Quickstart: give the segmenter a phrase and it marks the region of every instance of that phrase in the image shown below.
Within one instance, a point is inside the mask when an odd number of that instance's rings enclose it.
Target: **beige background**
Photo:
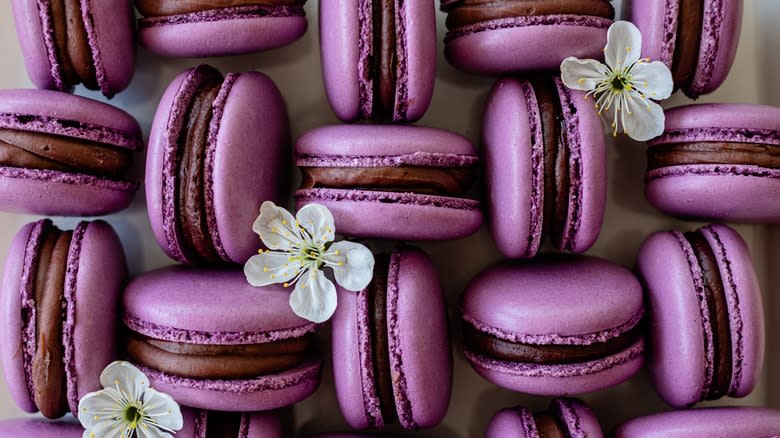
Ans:
[[[591,253],[632,268],[638,248],[645,236],[656,230],[674,228],[690,230],[699,224],[676,220],[656,212],[645,202],[642,185],[645,162],[643,145],[621,138],[609,143],[609,199],[603,231]],[[294,139],[310,128],[338,122],[329,108],[322,85],[318,44],[317,1],[311,0],[306,6],[310,27],[305,37],[290,46],[266,53],[206,60],[224,71],[260,70],[275,79],[287,101]],[[780,105],[780,60],[776,57],[780,50],[780,2],[773,0],[746,0],[742,37],[735,65],[726,84],[714,94],[701,98],[702,102],[736,102]],[[476,375],[462,358],[459,324],[452,323],[455,347],[455,369],[453,395],[448,415],[439,427],[417,434],[432,437],[481,437],[492,414],[500,408],[523,403],[536,409],[547,407],[548,399],[513,393],[490,384]],[[443,60],[441,47],[444,15],[438,12],[439,51],[437,81],[433,102],[421,124],[458,131],[479,143],[481,115],[485,98],[494,80],[469,76],[454,70]],[[419,245],[433,256],[440,271],[450,307],[451,320],[456,321],[457,300],[469,279],[489,265],[501,259],[484,227],[479,233],[464,240]],[[140,50],[136,74],[130,88],[110,102],[134,114],[147,133],[159,98],[170,80],[183,69],[201,63],[196,59],[177,60],[163,58]],[[640,375],[617,387],[585,396],[607,430],[630,418],[667,409],[655,394],[645,374]],[[172,263],[161,251],[153,237],[146,217],[143,193],[139,193],[130,210],[106,218],[121,234],[133,275]],[[737,226],[751,247],[760,281],[764,287],[766,314],[780,309],[778,288],[780,255],[774,248],[780,241],[780,228],[765,226]],[[338,409],[328,363],[320,391],[294,409],[298,429],[305,434],[346,428]],[[701,404],[742,404],[780,407],[780,322],[768,317],[768,355],[760,385],[749,398]],[[0,7],[0,88],[30,87],[16,38],[9,1],[1,1]],[[6,250],[15,232],[25,223],[36,218],[0,213],[0,263],[4,262]],[[0,420],[22,414],[9,398],[5,382],[0,378]],[[140,153],[133,173],[140,179],[143,174],[143,157]],[[670,106],[689,102],[679,93],[664,105]],[[76,219],[57,219],[59,225],[69,227],[77,223]],[[78,87],[77,94],[100,97]]]

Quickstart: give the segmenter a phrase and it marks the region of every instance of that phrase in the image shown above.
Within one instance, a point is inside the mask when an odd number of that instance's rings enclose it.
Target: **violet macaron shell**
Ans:
[[[780,411],[772,409],[752,407],[720,407],[718,408],[696,409],[661,413],[631,420],[620,427],[615,433],[615,438],[708,438],[712,437],[725,438],[766,438],[780,436]]]
[[[161,55],[175,57],[206,57],[232,55],[262,51],[290,44],[301,37],[306,32],[308,25],[305,15],[292,12],[287,16],[267,16],[245,17],[233,15],[228,11],[207,11],[203,13],[177,16],[172,22],[163,21],[154,23],[146,19],[139,20],[140,26],[138,34],[139,42],[144,48]]]
[[[237,75],[221,108],[214,111],[222,111],[215,143],[210,142],[208,155],[213,156],[213,164],[209,169],[212,177],[204,183],[210,187],[210,196],[207,200],[212,208],[220,246],[217,250],[227,262],[243,263],[260,248],[260,240],[252,230],[252,223],[256,218],[262,203],[267,200],[279,201],[284,188],[281,166],[285,163],[289,138],[286,106],[278,89],[269,77],[259,72],[246,72]],[[166,210],[176,203],[166,203],[166,198],[173,196],[177,191],[164,192],[168,156],[176,147],[171,145],[177,139],[170,134],[182,128],[173,124],[182,109],[178,107],[182,93],[187,93],[190,86],[196,86],[201,73],[196,69],[189,69],[178,75],[163,94],[151,130],[147,155],[146,182],[147,207],[152,229],[161,247],[170,257],[182,262],[188,262],[181,248],[181,236],[177,235],[174,213]]]
[[[452,357],[448,335],[445,305],[437,273],[430,259],[418,249],[404,248],[392,254],[388,282],[388,340],[395,406],[401,425],[408,429],[431,427],[439,423],[446,414],[450,399],[452,380]],[[366,313],[368,304],[356,294],[339,288],[339,304],[333,318],[333,363],[336,391],[342,413],[350,426],[358,430],[372,427],[369,411],[380,417],[373,379],[373,365],[370,360],[371,345]]]
[[[127,276],[126,261],[121,243],[114,230],[105,222],[98,221],[90,223],[81,223],[75,230],[67,263],[75,268],[75,276],[72,280],[76,291],[69,290],[67,276],[65,296],[73,298],[68,304],[64,323],[65,365],[72,377],[67,388],[69,408],[76,415],[80,398],[89,393],[101,389],[99,377],[104,368],[117,357],[116,322],[119,306],[119,296]],[[0,343],[0,356],[11,396],[22,410],[33,413],[38,411],[27,389],[27,381],[22,355],[18,353],[19,346],[23,344],[22,298],[19,292],[23,288],[25,264],[34,263],[34,256],[25,254],[29,239],[33,233],[40,232],[39,222],[26,225],[16,235],[9,250],[4,271],[0,300],[0,310],[3,316],[3,332],[9,336],[6,342]]]
[[[326,92],[332,108],[338,118],[347,122],[359,120],[362,106],[371,106],[372,102],[361,102],[360,95],[361,80],[360,65],[360,39],[372,37],[361,33],[359,9],[360,0],[323,0],[319,5],[320,33],[320,45],[322,56],[323,76]],[[396,92],[396,99],[406,103],[406,109],[400,114],[397,103],[393,120],[412,122],[421,118],[429,106],[432,97],[435,79],[435,62],[427,62],[436,58],[436,25],[434,0],[414,0],[395,3],[403,5],[395,22],[404,24],[403,40],[397,43],[407,55],[399,60],[397,80],[403,81],[400,94]]]
[[[649,309],[649,340],[648,367],[652,381],[659,395],[669,404],[677,408],[688,407],[700,401],[706,384],[706,362],[704,332],[698,296],[685,247],[680,242],[681,237],[671,232],[659,232],[652,235],[643,243],[638,256],[638,268],[644,280]],[[711,225],[700,230],[713,249],[724,284],[729,311],[732,345],[733,375],[728,395],[743,398],[753,390],[761,373],[764,351],[764,321],[760,290],[747,245],[733,229],[722,225]]]
[[[582,256],[552,256],[539,259],[529,264],[507,263],[493,267],[477,276],[469,285],[464,295],[462,305],[463,319],[478,330],[509,341],[543,345],[586,345],[607,340],[626,332],[638,324],[644,312],[641,285],[631,272],[620,266],[600,259]],[[467,349],[466,356],[477,372],[489,381],[509,389],[530,394],[559,396],[587,393],[619,384],[637,373],[644,363],[644,342],[640,338],[624,351],[596,360],[566,365],[537,365],[495,360]]]
[[[0,90],[0,128],[53,134],[90,141],[97,141],[123,149],[135,150],[141,147],[141,128],[133,117],[119,109],[103,103],[82,97],[55,91],[27,89],[13,90]],[[10,212],[62,216],[98,216],[120,211],[129,205],[138,187],[138,183],[129,180],[98,177],[76,173],[0,166],[0,210]]]
[[[279,438],[283,436],[280,418],[274,411],[263,412],[247,413],[242,414],[242,427],[246,427],[245,433],[236,438]],[[208,426],[207,417],[207,411],[186,408],[182,408],[183,428],[175,433],[176,438],[206,438],[206,430],[203,430],[204,423]]]
[[[550,413],[561,420],[560,425],[566,428],[567,436],[579,438],[603,438],[603,433],[597,418],[589,408],[581,401],[574,399],[556,399],[551,402]],[[533,414],[528,409],[517,407],[503,409],[496,413],[490,421],[485,438],[502,438],[506,437],[529,438],[537,438],[536,427],[529,427],[528,422],[533,421]]]
[[[102,93],[110,97],[128,87],[134,73],[135,63],[135,32],[132,20],[133,12],[130,2],[108,3],[104,1],[87,0],[80,3],[87,10],[82,13],[91,18],[85,22],[99,87]],[[32,82],[39,88],[66,91],[59,73],[59,67],[56,57],[51,56],[47,47],[49,43],[44,35],[38,3],[24,0],[13,0],[12,5],[17,32],[28,74]]]
[[[603,59],[603,51],[607,38],[607,30],[613,20],[596,17],[561,15],[550,15],[533,17],[519,17],[495,20],[451,31],[445,39],[445,55],[450,64],[460,70],[470,73],[484,75],[499,75],[530,71],[557,70],[566,57],[572,56],[582,59]]]
[[[508,78],[497,81],[490,94],[484,116],[484,158],[492,235],[499,250],[506,256],[512,258],[529,258],[535,255],[541,239],[544,186],[541,169],[534,165],[534,157],[543,154],[541,139],[541,122],[537,103],[527,97],[534,94],[528,81]],[[564,113],[567,117],[570,137],[576,140],[569,145],[578,157],[579,181],[572,180],[569,197],[569,212],[558,248],[580,253],[587,250],[594,244],[600,232],[606,206],[607,187],[606,152],[602,122],[582,92],[567,89],[556,79],[557,88],[562,100]]]
[[[319,203],[329,208],[334,217],[337,231],[342,234],[359,237],[380,237],[407,240],[435,240],[461,238],[474,233],[483,221],[478,201],[463,198],[354,189],[350,190],[320,188],[299,190],[296,194],[296,208],[309,203]],[[370,165],[425,165],[450,164],[457,166],[477,160],[475,148],[465,137],[451,132],[426,127],[378,125],[342,125],[317,128],[306,133],[296,142],[297,166],[322,166],[355,167]]]
[[[146,336],[167,341],[225,345],[254,344],[299,337],[313,331],[315,325],[295,315],[289,305],[289,290],[277,284],[258,289],[249,285],[240,270],[198,270],[180,266],[155,270],[133,280],[124,292],[124,323],[131,330]],[[245,380],[202,380],[174,376],[143,367],[139,367],[146,373],[155,389],[167,393],[184,406],[232,412],[269,410],[293,404],[305,398],[315,391],[319,384],[320,361],[310,361],[287,371]]]
[[[650,204],[662,211],[675,216],[744,222],[773,223],[780,222],[780,205],[772,200],[780,198],[780,172],[775,169],[749,165],[690,164],[649,170],[646,175],[645,195]],[[780,146],[780,108],[758,105],[724,104],[701,104],[675,108],[667,111],[665,134],[650,143],[650,147],[671,143],[688,142],[743,142]]]
[[[716,0],[704,0],[704,16],[697,68],[692,78],[691,84],[685,87],[684,92],[692,98],[715,91],[726,79],[735,58],[740,35],[743,11],[743,0],[720,1]],[[676,43],[679,8],[678,1],[631,0],[631,20],[639,29],[643,37],[643,56],[663,62],[671,67]]]
[[[0,422],[0,438],[24,438],[28,437],[45,438],[82,438],[85,429],[77,422],[73,419],[67,422],[54,422],[37,419],[25,418],[21,419],[4,420]]]

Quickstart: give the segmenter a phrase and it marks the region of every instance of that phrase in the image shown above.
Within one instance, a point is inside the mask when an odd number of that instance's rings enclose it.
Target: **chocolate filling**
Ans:
[[[704,0],[681,0],[679,3],[678,26],[671,70],[675,88],[687,87],[693,78],[697,65],[702,33],[704,12]]]
[[[177,223],[180,229],[182,238],[182,249],[187,258],[205,264],[214,264],[222,262],[211,237],[214,233],[209,230],[206,207],[206,185],[204,180],[209,129],[213,114],[213,104],[220,90],[224,78],[220,76],[210,78],[201,84],[189,105],[184,125],[178,141],[177,161],[178,165],[177,194]]]
[[[613,355],[625,350],[635,343],[642,335],[642,331],[639,325],[615,337],[604,342],[587,345],[539,345],[508,341],[478,330],[469,323],[464,323],[464,343],[471,350],[497,360],[544,365],[569,364],[586,362],[599,359]]]
[[[456,197],[464,194],[474,180],[476,171],[474,168],[446,168],[401,166],[399,167],[362,168],[317,168],[307,167],[301,168],[303,175],[301,189],[322,188],[351,189],[361,189],[379,191],[408,192],[413,193]]]
[[[240,438],[241,425],[244,420],[244,414],[235,412],[228,412],[208,411],[206,415],[206,433],[204,438]]]
[[[711,386],[706,389],[706,400],[716,400],[729,393],[732,375],[732,349],[730,325],[728,310],[728,305],[721,275],[717,263],[714,252],[704,236],[700,233],[694,232],[689,232],[684,234],[685,239],[690,243],[701,270],[707,308],[709,315],[714,347],[712,354],[713,377]]]
[[[372,73],[374,92],[373,112],[375,116],[392,118],[395,110],[396,76],[397,68],[395,15],[395,0],[374,0],[372,4],[373,36]]]
[[[32,361],[32,375],[27,377],[33,381],[33,400],[41,414],[48,418],[59,418],[68,412],[67,389],[63,341],[64,303],[64,284],[72,232],[62,232],[51,225],[44,231],[43,242],[35,271],[34,294],[36,314],[36,349]]]
[[[69,87],[82,83],[88,88],[94,90],[99,89],[92,51],[90,47],[88,36],[81,9],[80,0],[49,0],[49,13],[52,19],[56,54],[64,83]]]
[[[534,415],[535,424],[539,438],[570,438],[569,434],[566,432],[566,428],[560,424],[559,419],[552,415],[547,413]]]
[[[96,176],[119,177],[128,170],[132,163],[132,153],[128,150],[122,150],[91,141],[29,131],[22,131],[6,129],[0,129],[0,165],[6,166],[79,173]]]
[[[378,255],[376,259],[374,275],[370,284],[366,290],[368,294],[369,314],[369,323],[371,331],[371,342],[374,372],[374,380],[377,396],[380,402],[380,406],[384,423],[393,423],[397,418],[394,393],[393,391],[388,338],[387,301],[387,287],[390,258],[386,255]]]
[[[450,30],[486,21],[507,18],[527,16],[556,15],[568,15],[593,16],[613,19],[615,15],[614,8],[607,0],[465,0],[448,5],[445,9],[448,14],[445,26]]]
[[[280,372],[298,366],[308,359],[314,343],[312,335],[264,344],[242,345],[197,345],[156,340],[132,332],[127,338],[127,352],[130,358],[140,364],[168,374],[188,378],[215,380],[226,380],[247,379]]]
[[[143,16],[147,17],[168,16],[200,12],[210,10],[227,8],[241,6],[265,6],[269,7],[302,5],[305,0],[135,0],[136,7]]]
[[[698,143],[672,144],[654,146],[647,149],[648,170],[671,166],[697,164],[753,165],[767,168],[780,169],[780,146],[763,144],[716,142],[700,142]]]
[[[555,85],[550,78],[536,78],[529,80],[532,86],[538,102],[544,145],[544,206],[542,222],[542,237],[549,236],[557,246],[563,236],[563,232],[568,215],[568,206],[570,186],[569,163],[569,147],[567,133],[559,96]]]

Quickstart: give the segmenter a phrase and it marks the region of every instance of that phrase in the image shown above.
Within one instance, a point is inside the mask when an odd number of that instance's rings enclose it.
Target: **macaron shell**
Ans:
[[[765,330],[761,292],[750,253],[745,241],[730,227],[715,224],[705,227],[701,231],[715,252],[719,270],[723,279],[728,301],[734,363],[742,366],[736,367],[733,374],[730,395],[736,397],[746,397],[757,384],[762,369],[765,344]]]
[[[533,419],[531,412],[524,408],[506,408],[497,412],[490,421],[484,438],[503,438],[507,437],[526,438],[538,438],[528,431],[529,426],[523,419],[530,416]]]
[[[606,43],[607,29],[612,20],[596,20],[602,25],[564,24],[553,24],[559,17],[550,18],[550,24],[528,25],[492,29],[468,34],[454,38],[446,42],[445,55],[450,64],[459,69],[469,73],[487,75],[499,75],[516,72],[550,70],[558,69],[564,58],[572,56],[582,59],[603,59],[603,49]]]
[[[81,0],[83,10],[81,15],[89,17],[87,23],[87,31],[92,34],[95,40],[91,42],[91,46],[98,79],[103,94],[110,96],[125,89],[129,84],[133,76],[135,67],[135,27],[133,22],[134,10],[130,2],[119,2],[118,4],[101,0]]]
[[[648,309],[649,328],[648,370],[655,389],[666,402],[677,408],[687,407],[699,401],[705,384],[705,346],[700,307],[688,259],[674,235],[668,232],[659,232],[652,235],[643,243],[638,255],[637,266],[645,285]]]
[[[165,56],[180,57],[203,57],[231,55],[265,50],[289,44],[301,37],[307,30],[308,23],[304,16],[290,16],[286,17],[227,18],[215,21],[191,22],[182,22],[174,24],[164,24],[147,27],[142,26],[137,34],[141,45],[152,52]],[[222,38],[213,38],[219,34]]]
[[[51,422],[43,420],[26,418],[28,419],[20,419],[8,420],[0,422],[0,438],[40,437],[53,438],[81,438],[84,433],[84,428],[73,419],[66,422]]]
[[[764,408],[742,407],[722,408],[698,409],[669,412],[653,415],[632,420],[621,426],[615,433],[615,438],[703,438],[716,437],[731,438],[754,437],[772,437],[780,434],[780,411]]]
[[[247,414],[249,422],[247,438],[279,438],[283,436],[281,422],[279,417],[276,413],[270,412],[265,413],[259,413]]]
[[[392,256],[390,270],[397,269],[397,274],[390,273],[388,281],[388,326],[391,370],[399,420],[404,427],[412,429],[430,427],[439,423],[446,414],[450,399],[452,382],[452,356],[447,327],[447,314],[438,275],[429,257],[417,249],[405,248]],[[394,278],[398,281],[395,288],[392,282]]]
[[[18,39],[23,55],[25,66],[30,79],[36,87],[43,89],[57,89],[57,83],[54,78],[52,72],[55,67],[51,65],[48,51],[45,44],[38,9],[38,3],[34,1],[20,0],[12,0],[12,6]]]
[[[685,91],[688,96],[695,98],[703,94],[711,93],[723,83],[728,75],[736,55],[741,29],[743,10],[743,0],[724,1],[720,0],[704,0],[704,18],[702,38],[698,58],[697,68],[693,76],[691,84]]]
[[[538,195],[544,191],[543,182],[534,177],[532,139],[535,133],[531,131],[530,119],[533,115],[526,104],[525,91],[521,82],[515,79],[502,79],[493,86],[484,114],[483,140],[484,144],[483,156],[489,205],[491,232],[498,248],[505,257],[516,258],[525,258],[532,257],[536,254],[541,233],[542,200]],[[538,231],[533,233],[532,227]]]
[[[267,200],[281,203],[284,186],[283,175],[290,142],[286,105],[277,87],[269,77],[259,72],[247,72],[239,75],[232,87],[225,104],[217,139],[213,171],[212,187],[218,234],[225,252],[233,262],[244,264],[260,247],[259,238],[252,229],[252,224],[259,214],[261,204]]]
[[[434,88],[436,69],[436,63],[429,60],[436,60],[437,51],[436,20],[435,2],[431,0],[405,0],[396,2],[396,8],[400,6],[401,10],[397,12],[396,23],[404,23],[401,43],[405,49],[406,77],[397,87],[406,97],[404,101],[396,103],[396,114],[398,118],[398,107],[399,103],[407,105],[405,117],[401,117],[401,121],[412,122],[418,120],[424,115],[431,101]],[[396,100],[400,97],[397,91]],[[399,77],[403,70],[399,70]]]
[[[679,14],[679,0],[629,0],[631,10],[630,21],[636,25],[642,36],[642,55],[652,60],[659,60],[671,68],[676,42]]]
[[[26,383],[26,375],[24,367],[22,349],[23,344],[22,337],[23,324],[22,317],[22,298],[20,293],[22,276],[25,263],[25,252],[28,240],[36,223],[30,223],[21,228],[17,233],[11,243],[8,251],[4,268],[0,292],[0,310],[2,314],[0,330],[6,337],[0,344],[0,357],[5,378],[11,397],[19,408],[26,412],[32,413],[37,412],[37,408],[30,396]]]
[[[357,120],[360,116],[360,93],[358,71],[358,65],[360,56],[358,42],[360,38],[359,13],[358,0],[324,0],[319,3],[320,42],[321,58],[325,90],[332,109],[338,118],[345,121]]]
[[[716,129],[710,128],[733,128],[741,130],[765,130],[776,131],[780,130],[780,108],[766,105],[732,104],[692,104],[673,108],[665,111],[665,132],[695,129],[713,130],[713,132],[707,136],[709,141],[725,141],[729,138],[718,134]],[[690,141],[703,141],[706,139],[699,137],[695,137]],[[658,144],[659,140],[651,143]]]
[[[551,407],[562,421],[568,428],[569,435],[573,438],[603,438],[603,432],[597,418],[587,405],[579,400],[575,399],[557,399],[552,402]]]

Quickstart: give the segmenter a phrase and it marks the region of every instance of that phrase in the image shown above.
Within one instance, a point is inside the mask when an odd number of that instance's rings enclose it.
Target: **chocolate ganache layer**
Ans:
[[[320,168],[308,167],[302,167],[303,179],[300,189],[323,188],[348,189],[364,189],[378,191],[407,192],[413,193],[456,197],[465,193],[475,178],[476,168],[446,168],[403,166],[398,167],[356,168],[324,167]]]
[[[570,437],[565,428],[561,425],[556,417],[547,413],[543,413],[534,415],[535,424],[539,438],[570,438]]]
[[[700,50],[704,12],[704,0],[685,0],[679,2],[677,33],[671,68],[675,89],[689,85],[697,68],[699,51]]]
[[[387,286],[390,258],[386,255],[378,255],[376,259],[374,275],[371,282],[367,288],[369,310],[369,320],[371,339],[371,350],[374,375],[374,383],[382,414],[382,418],[385,424],[395,422],[397,415],[393,390],[388,337],[387,302]]]
[[[448,5],[445,9],[448,13],[446,25],[449,30],[491,20],[527,16],[556,15],[572,15],[593,16],[613,19],[615,15],[614,8],[607,0],[462,0]]]
[[[749,165],[753,165],[767,168],[780,169],[780,146],[763,144],[724,142],[698,142],[692,143],[671,144],[653,146],[647,149],[648,170],[671,166],[699,164]]]
[[[56,56],[62,76],[63,82],[69,87],[82,83],[88,88],[94,90],[99,89],[92,51],[82,13],[80,0],[49,0],[48,5],[48,13],[51,18],[53,29],[53,38],[55,45]]]

